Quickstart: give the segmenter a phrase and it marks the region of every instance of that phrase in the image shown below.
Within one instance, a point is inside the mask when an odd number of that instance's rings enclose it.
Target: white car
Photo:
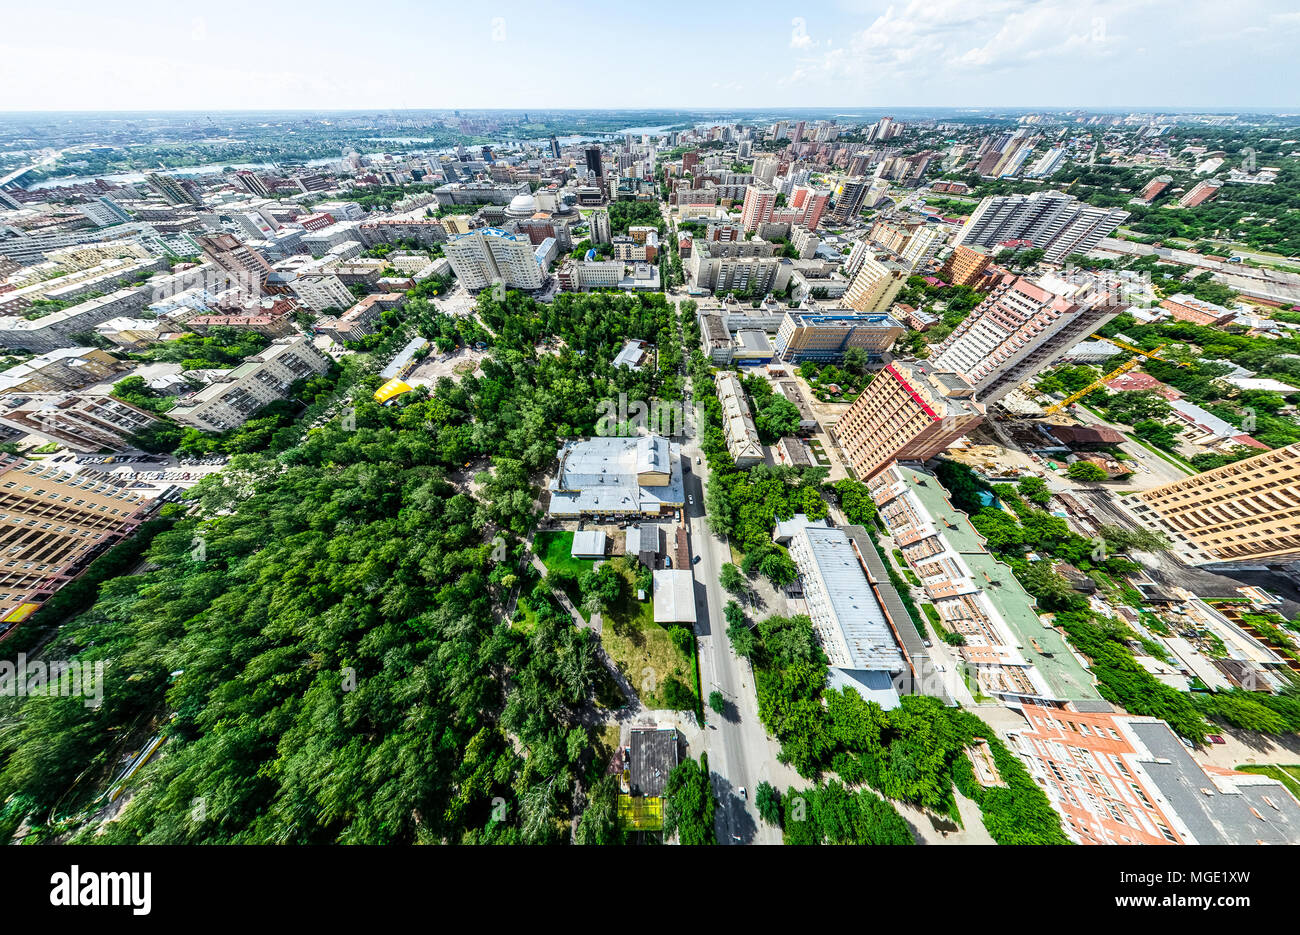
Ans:
[[[694,500],[693,499],[693,495],[688,495],[688,504],[694,505],[693,504]]]

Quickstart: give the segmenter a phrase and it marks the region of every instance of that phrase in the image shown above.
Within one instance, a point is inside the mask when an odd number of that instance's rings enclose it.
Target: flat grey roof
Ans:
[[[679,445],[661,436],[599,437],[566,442],[559,452],[559,475],[549,484],[550,496],[549,514],[561,516],[575,516],[585,513],[637,513],[658,514],[684,505],[685,497]],[[668,475],[669,482],[663,486],[643,485],[639,476],[648,472]]]
[[[1142,766],[1199,844],[1300,844],[1300,804],[1279,784],[1233,779],[1238,792],[1224,793],[1196,762],[1171,729],[1164,722],[1133,722],[1128,725],[1156,759],[1141,760]]]
[[[654,570],[653,577],[654,618],[656,623],[696,623],[696,612],[694,594],[694,575],[689,569],[674,569]]]
[[[905,664],[883,611],[873,593],[845,531],[837,528],[810,526],[801,531],[809,540],[813,560],[818,567],[850,661],[848,668],[894,672],[903,671]]]
[[[629,787],[632,795],[658,797],[664,794],[668,775],[678,763],[678,739],[676,728],[649,728],[633,727],[630,731]]]
[[[605,532],[598,530],[583,530],[574,533],[570,556],[577,557],[604,556],[607,537]]]

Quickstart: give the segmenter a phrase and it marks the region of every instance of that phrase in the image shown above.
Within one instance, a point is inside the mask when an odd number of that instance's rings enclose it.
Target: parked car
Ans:
[[[1211,743],[1216,744],[1225,744],[1226,742],[1225,738],[1221,735],[1216,734],[1212,734],[1207,736]]]

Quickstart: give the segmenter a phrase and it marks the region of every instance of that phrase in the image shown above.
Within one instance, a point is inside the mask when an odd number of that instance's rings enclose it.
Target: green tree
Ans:
[[[668,838],[675,834],[683,845],[717,844],[714,826],[715,805],[706,752],[698,761],[688,758],[679,763],[669,774],[665,788],[664,833]]]
[[[1107,480],[1108,474],[1104,469],[1092,462],[1080,460],[1073,463],[1067,468],[1067,476],[1074,480],[1084,482],[1093,482]]]
[[[746,582],[740,571],[734,564],[727,562],[722,565],[719,577],[719,582],[723,588],[733,593],[740,594],[746,590]]]
[[[758,784],[755,795],[755,804],[761,818],[769,824],[776,826],[781,826],[781,795],[769,782],[763,781]]]

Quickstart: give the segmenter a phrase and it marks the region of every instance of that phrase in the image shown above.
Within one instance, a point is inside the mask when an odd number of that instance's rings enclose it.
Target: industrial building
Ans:
[[[559,465],[555,479],[550,482],[548,516],[571,518],[591,516],[662,516],[681,508],[685,503],[680,446],[659,435],[599,437],[566,441],[558,451]]]

